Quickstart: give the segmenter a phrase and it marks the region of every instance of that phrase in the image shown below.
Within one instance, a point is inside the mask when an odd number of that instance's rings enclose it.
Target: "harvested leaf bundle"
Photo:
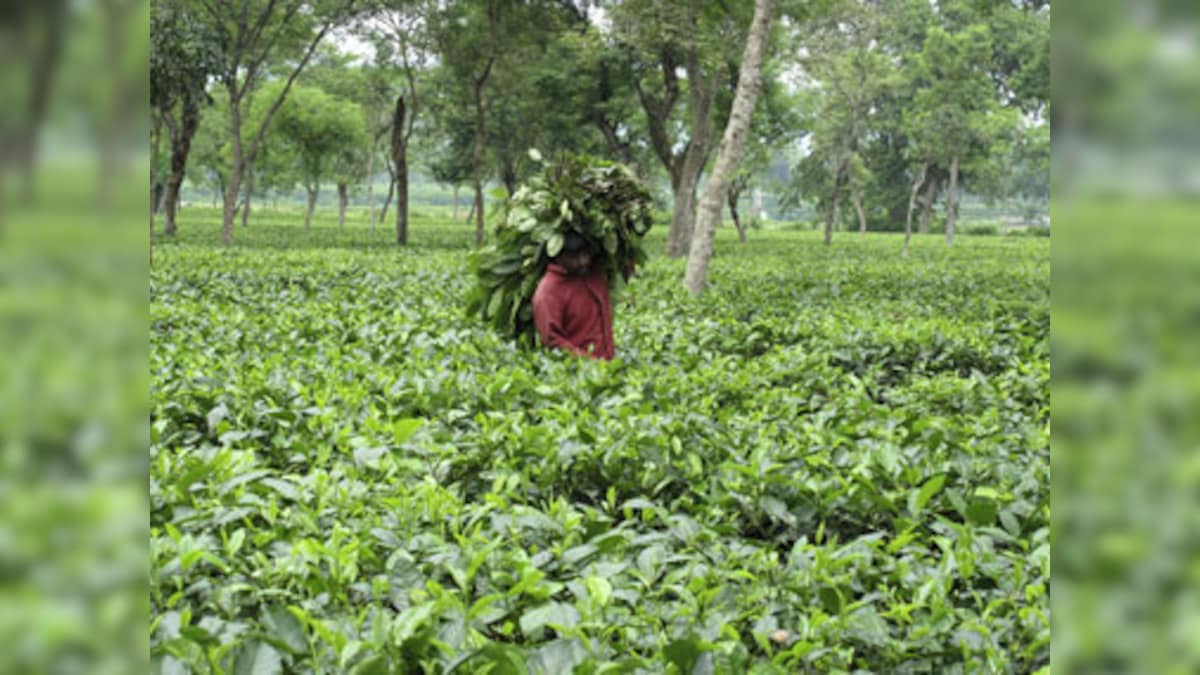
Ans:
[[[605,272],[611,292],[615,294],[624,284],[623,270],[646,261],[641,239],[651,226],[651,195],[627,166],[602,160],[580,156],[567,156],[555,163],[543,163],[543,171],[517,190],[502,211],[493,242],[470,256],[470,265],[478,280],[468,299],[468,314],[482,318],[503,334],[531,345],[537,336],[532,319],[532,296],[551,259],[561,251],[566,232],[575,232],[589,241],[594,252],[594,264]],[[534,150],[529,153],[539,163],[542,157]]]

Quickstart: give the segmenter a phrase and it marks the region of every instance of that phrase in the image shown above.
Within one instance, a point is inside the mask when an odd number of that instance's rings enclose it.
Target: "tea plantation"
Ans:
[[[221,248],[215,211],[184,209],[179,240],[156,244],[151,280],[151,645],[156,672],[319,673],[1030,673],[1049,664],[1049,239],[963,236],[948,250],[940,237],[917,237],[907,262],[900,260],[898,236],[839,234],[828,250],[811,231],[755,230],[744,246],[728,228],[719,233],[709,292],[694,300],[681,287],[683,262],[661,257],[663,225],[646,241],[653,258],[615,305],[618,360],[606,364],[517,349],[464,312],[470,228],[431,217],[417,217],[406,251],[389,245],[386,227],[373,240],[362,226],[301,229],[294,216],[263,214]]]

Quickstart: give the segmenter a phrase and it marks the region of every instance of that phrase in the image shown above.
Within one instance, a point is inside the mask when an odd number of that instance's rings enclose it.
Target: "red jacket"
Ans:
[[[564,349],[579,355],[611,360],[615,353],[612,329],[612,311],[606,279],[601,272],[581,277],[572,277],[559,265],[551,263],[536,289],[533,299],[533,314],[536,327],[544,345]]]

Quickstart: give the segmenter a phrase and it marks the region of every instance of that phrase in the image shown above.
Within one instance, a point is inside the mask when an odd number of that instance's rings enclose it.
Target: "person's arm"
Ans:
[[[535,326],[544,346],[552,348],[559,348],[579,356],[587,356],[586,352],[579,349],[568,341],[562,322],[562,305],[560,299],[548,293],[536,293],[533,299],[533,312]]]

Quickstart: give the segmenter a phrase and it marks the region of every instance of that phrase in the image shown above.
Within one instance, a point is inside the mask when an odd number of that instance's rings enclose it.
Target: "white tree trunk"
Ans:
[[[755,0],[755,9],[744,53],[735,96],[729,121],[726,127],[714,169],[706,184],[700,206],[695,235],[692,239],[685,278],[685,285],[694,295],[699,293],[706,287],[708,266],[712,251],[713,239],[730,181],[741,158],[753,111],[761,86],[761,70],[765,46],[774,9],[774,0]]]

